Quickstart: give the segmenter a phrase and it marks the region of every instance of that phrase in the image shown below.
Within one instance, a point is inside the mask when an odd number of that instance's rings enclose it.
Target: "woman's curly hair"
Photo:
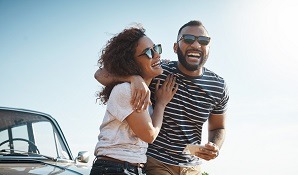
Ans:
[[[136,49],[139,39],[145,36],[145,29],[142,27],[130,27],[132,28],[125,29],[110,39],[105,46],[102,51],[102,55],[100,57],[98,61],[100,68],[104,67],[108,72],[116,76],[123,76],[140,75],[140,69],[136,62],[135,63],[134,57]],[[108,85],[103,88],[102,91],[98,93],[99,98],[104,105],[108,101],[110,94],[114,86],[123,82],[115,82]]]

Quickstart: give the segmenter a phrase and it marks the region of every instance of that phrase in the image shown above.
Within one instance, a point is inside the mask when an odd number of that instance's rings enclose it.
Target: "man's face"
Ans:
[[[179,41],[174,45],[174,48],[177,54],[179,62],[188,70],[191,71],[195,71],[201,69],[204,65],[208,58],[209,52],[209,44],[207,45],[200,44],[197,40],[192,43],[191,44],[184,41],[185,39],[180,37],[187,35],[192,35],[196,37],[201,36],[209,36],[204,28],[205,27],[192,26],[188,26],[184,28],[183,28],[178,38]]]

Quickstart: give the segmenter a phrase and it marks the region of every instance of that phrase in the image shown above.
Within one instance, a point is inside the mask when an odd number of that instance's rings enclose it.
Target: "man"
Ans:
[[[229,97],[227,87],[225,82],[221,77],[204,67],[204,65],[208,58],[210,45],[210,38],[206,29],[200,21],[190,21],[182,26],[178,32],[177,41],[174,45],[174,51],[178,57],[178,62],[174,61],[162,65],[164,70],[162,75],[159,76],[151,83],[150,88],[153,97],[155,84],[159,80],[162,85],[167,75],[172,74],[176,75],[176,81],[179,85],[179,89],[165,109],[162,127],[159,134],[154,143],[149,145],[147,153],[148,158],[146,167],[147,175],[178,175],[182,174],[193,175],[201,174],[200,163],[200,158],[206,160],[215,159],[218,155],[225,138],[225,123],[227,104]],[[138,110],[141,107],[146,108],[149,102],[148,97],[151,93],[146,93],[143,87],[141,91],[135,90],[141,85],[140,77],[115,77],[103,70],[96,71],[95,78],[104,85],[116,80],[130,81],[132,85],[132,92],[135,99],[133,103]],[[183,154],[184,147],[189,144],[201,144],[202,132],[203,123],[208,121],[208,143],[202,145],[202,147],[195,152],[195,155]],[[154,107],[154,100],[152,97],[151,101]]]

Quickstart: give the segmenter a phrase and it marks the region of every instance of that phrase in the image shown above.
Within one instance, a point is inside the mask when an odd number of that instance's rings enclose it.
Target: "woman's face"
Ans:
[[[146,82],[146,83],[150,82],[153,78],[159,75],[164,71],[161,67],[161,62],[160,58],[161,48],[154,44],[151,39],[146,36],[145,36],[141,38],[140,38],[137,45],[134,59],[135,59],[141,70],[141,75]]]

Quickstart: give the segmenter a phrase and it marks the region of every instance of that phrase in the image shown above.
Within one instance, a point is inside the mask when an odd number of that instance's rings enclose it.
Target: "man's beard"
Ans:
[[[194,65],[187,63],[186,59],[182,52],[180,48],[178,46],[177,50],[177,54],[179,62],[189,71],[194,71],[198,70],[200,67],[204,67],[203,66],[207,60],[208,56],[207,54],[204,58],[204,55],[203,58],[200,62],[199,64],[195,65]]]

